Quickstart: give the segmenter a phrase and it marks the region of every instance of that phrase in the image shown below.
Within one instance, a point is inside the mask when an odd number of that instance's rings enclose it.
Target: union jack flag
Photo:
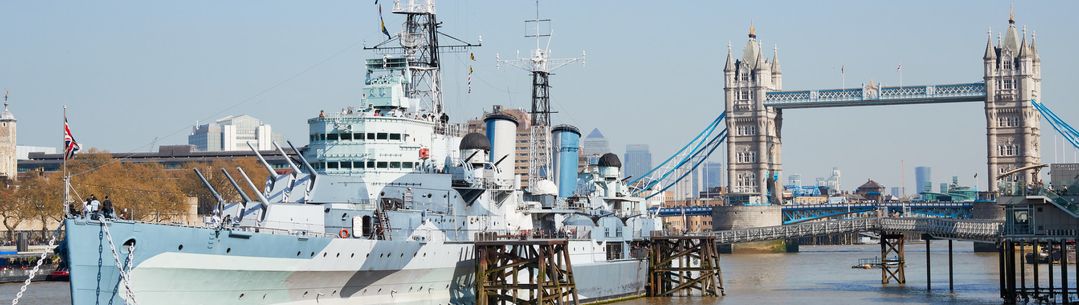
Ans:
[[[64,158],[65,160],[74,158],[76,153],[81,149],[81,145],[76,141],[71,132],[69,126],[67,119],[65,114],[64,121]]]

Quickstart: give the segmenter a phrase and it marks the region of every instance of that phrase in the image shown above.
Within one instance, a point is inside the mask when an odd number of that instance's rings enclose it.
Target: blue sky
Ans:
[[[362,45],[381,41],[373,1],[147,1],[0,1],[0,87],[11,90],[11,108],[19,120],[19,145],[60,146],[62,105],[68,105],[74,130],[84,144],[117,152],[154,150],[156,145],[184,143],[192,125],[230,114],[252,114],[297,143],[307,142],[305,120],[319,112],[357,104],[362,86]],[[733,3],[722,1],[544,1],[541,14],[554,20],[553,56],[570,58],[588,50],[588,65],[565,67],[552,78],[552,100],[557,112],[554,121],[603,130],[618,154],[630,143],[649,143],[657,159],[671,153],[723,110],[721,67],[729,40],[740,54],[749,23],[754,23],[769,55],[773,46],[779,48],[786,90],[840,87],[839,67],[845,64],[849,88],[869,80],[897,84],[896,66],[902,63],[904,84],[979,82],[987,29],[1005,29],[1010,1],[758,1]],[[784,174],[801,174],[804,180],[827,175],[834,165],[844,170],[844,188],[851,189],[871,177],[890,187],[900,183],[900,160],[904,160],[907,190],[913,189],[913,166],[932,165],[935,182],[959,176],[966,182],[985,169],[984,113],[980,103],[796,110],[784,113]],[[526,107],[529,99],[529,78],[524,71],[495,68],[495,53],[508,57],[534,45],[524,37],[523,19],[534,16],[534,1],[461,0],[439,2],[438,11],[446,33],[473,41],[482,35],[484,46],[478,49],[473,94],[465,94],[465,55],[451,54],[444,57],[445,102],[453,119],[463,121],[496,104]],[[1064,118],[1079,124],[1079,106],[1067,92],[1079,79],[1076,51],[1079,23],[1074,16],[1079,3],[1068,1],[1017,2],[1017,22],[1038,33],[1038,45],[1043,59],[1044,101]],[[1059,140],[1043,122],[1043,161],[1061,161]],[[387,26],[395,32],[403,20],[387,12]],[[1074,160],[1075,149],[1067,148],[1067,161]]]

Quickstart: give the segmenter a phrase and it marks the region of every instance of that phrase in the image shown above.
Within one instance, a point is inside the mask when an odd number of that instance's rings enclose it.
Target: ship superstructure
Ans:
[[[611,153],[600,157],[596,165],[577,173],[575,127],[556,127],[552,155],[559,181],[537,180],[524,192],[520,176],[514,175],[516,118],[496,112],[485,117],[486,134],[466,133],[443,112],[439,83],[438,34],[433,1],[395,2],[395,11],[406,16],[405,29],[388,41],[371,48],[379,53],[366,61],[365,86],[361,102],[308,119],[310,144],[291,162],[289,171],[281,175],[263,161],[270,178],[262,185],[250,180],[243,171],[231,186],[256,195],[239,202],[221,202],[219,211],[204,227],[75,218],[66,219],[73,304],[466,304],[474,304],[475,242],[483,236],[511,236],[522,239],[545,238],[567,239],[579,293],[585,301],[644,294],[647,262],[633,246],[659,228],[658,220],[645,211],[657,203],[631,196],[621,177],[619,159]]]

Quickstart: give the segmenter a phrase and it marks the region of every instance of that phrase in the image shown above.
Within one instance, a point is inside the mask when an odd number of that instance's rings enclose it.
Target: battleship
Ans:
[[[518,118],[495,111],[484,118],[485,134],[467,133],[461,124],[451,122],[442,105],[439,52],[464,50],[477,45],[455,39],[442,44],[434,1],[395,1],[393,11],[407,19],[401,32],[382,43],[366,48],[376,55],[367,60],[362,101],[339,112],[323,112],[308,120],[310,143],[292,158],[277,143],[273,144],[291,165],[285,170],[276,170],[257,155],[270,175],[265,183],[253,181],[240,168],[238,177],[227,177],[243,198],[241,202],[226,202],[208,182],[206,186],[219,202],[212,216],[201,226],[67,217],[64,259],[70,264],[71,304],[476,304],[476,245],[493,236],[523,240],[556,239],[565,241],[580,301],[593,302],[644,295],[647,283],[648,261],[635,245],[662,227],[661,220],[648,212],[660,199],[646,199],[630,189],[620,171],[621,163],[616,155],[591,156],[579,170],[580,131],[569,125],[550,126],[548,117],[532,131],[532,148],[550,152],[529,162],[534,174],[525,182],[514,170]],[[546,54],[537,51],[537,59],[546,60]]]

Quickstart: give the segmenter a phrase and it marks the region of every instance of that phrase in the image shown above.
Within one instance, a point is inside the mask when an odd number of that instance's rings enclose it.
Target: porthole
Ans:
[[[183,244],[179,244],[178,247],[178,251],[182,251],[184,247]]]
[[[340,253],[338,253],[337,252],[336,257],[340,257]]]
[[[310,252],[310,256],[313,257],[315,254],[315,252]]]
[[[301,251],[298,251],[296,254],[296,256],[300,256],[301,255]]]
[[[350,258],[353,258],[355,255],[355,253],[352,253],[350,256]]]
[[[242,300],[243,300],[243,299],[245,295],[246,294],[242,293],[238,296],[240,297],[237,299]]]
[[[326,257],[328,253],[324,252],[322,256],[325,257]]]
[[[303,295],[305,298],[309,293],[309,291],[305,291]]]

